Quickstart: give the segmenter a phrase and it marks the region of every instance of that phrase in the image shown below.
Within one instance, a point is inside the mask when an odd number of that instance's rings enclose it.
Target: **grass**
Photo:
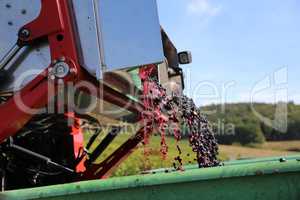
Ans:
[[[171,167],[173,166],[174,158],[179,155],[177,148],[177,142],[172,138],[166,137],[167,142],[168,146],[168,153],[167,157],[163,160],[160,150],[160,146],[161,140],[159,136],[154,136],[150,138],[150,143],[146,147],[142,144],[138,145],[136,150],[120,165],[113,175],[116,176],[121,176],[137,174],[141,173],[143,171],[160,168]],[[181,140],[178,144],[182,152],[181,156],[184,165],[192,164],[196,164],[195,157],[195,153],[191,149],[187,140]],[[122,132],[109,146],[103,153],[101,157],[96,162],[101,162],[130,137],[131,136]],[[228,160],[227,156],[221,153],[218,159],[224,160]],[[149,152],[149,156],[145,156],[145,151]],[[104,136],[98,138],[100,142]]]
[[[278,150],[287,151],[296,152],[300,152],[300,141],[284,141],[280,142],[269,142],[264,144],[261,148],[266,149]]]
[[[129,175],[138,174],[144,171],[153,169],[169,167],[173,167],[174,158],[179,155],[177,148],[177,142],[172,138],[166,138],[169,149],[168,150],[168,154],[166,158],[162,160],[162,156],[160,152],[160,140],[161,140],[159,136],[152,136],[149,144],[145,148],[141,143],[137,148],[117,169],[112,176],[125,176]],[[223,161],[228,160],[232,160],[246,158],[266,157],[275,156],[283,156],[299,152],[300,141],[294,141],[290,142],[268,142],[263,145],[254,147],[245,147],[238,145],[220,145],[220,152],[219,159]],[[182,152],[181,156],[184,165],[196,164],[195,155],[192,151],[187,140],[182,140],[178,143]],[[123,133],[121,135],[117,136],[113,143],[107,148],[101,157],[97,162],[100,162],[113,152],[116,149],[130,137],[130,135]],[[149,152],[149,156],[145,156],[145,150]],[[103,139],[100,136],[99,140]],[[291,151],[296,150],[298,151]]]
[[[122,163],[114,174],[114,175],[118,176],[129,175],[140,173],[143,171],[160,168],[172,167],[174,162],[178,164],[179,163],[174,161],[174,158],[178,156],[179,152],[177,148],[177,143],[174,138],[167,138],[168,150],[168,155],[164,160],[160,151],[160,143],[161,139],[157,135],[151,138],[149,145],[145,146],[139,145],[136,151],[130,156],[128,158],[124,163]],[[178,143],[180,147],[182,154],[180,155],[183,161],[183,165],[195,164],[198,163],[194,160],[195,154],[191,149],[189,145],[187,140],[183,140]],[[224,155],[220,153],[219,159],[224,160],[229,159]],[[145,156],[145,151],[149,151],[149,156]]]
[[[278,156],[284,156],[292,154],[297,152],[288,151],[280,149],[268,149],[267,146],[270,145],[272,146],[272,143],[268,142],[267,144],[266,142],[266,146],[258,147],[259,148],[249,147],[237,146],[231,145],[233,146],[227,145],[220,145],[220,152],[221,152],[229,157],[230,160],[242,159],[249,158],[269,157]]]

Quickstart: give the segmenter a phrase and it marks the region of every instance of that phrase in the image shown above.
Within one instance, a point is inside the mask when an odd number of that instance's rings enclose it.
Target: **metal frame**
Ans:
[[[48,96],[57,96],[57,88],[53,93],[49,94],[48,87],[49,81],[52,81],[53,85],[56,86],[56,80],[48,80],[49,72],[55,61],[59,60],[63,58],[64,62],[69,66],[70,73],[62,79],[65,82],[71,82],[75,83],[79,81],[88,81],[99,88],[103,88],[102,93],[98,92],[98,97],[117,105],[121,107],[125,107],[130,111],[139,114],[143,109],[143,105],[130,99],[126,96],[101,83],[92,76],[80,66],[75,37],[73,23],[70,11],[70,1],[66,0],[41,0],[42,6],[40,14],[35,20],[24,26],[20,29],[18,42],[17,44],[21,47],[33,44],[45,38],[48,38],[52,63],[49,63],[49,67],[17,93],[14,95],[20,95],[25,105],[36,109],[45,107],[48,102]],[[35,115],[27,113],[19,109],[13,97],[0,106],[0,132],[0,142],[14,135]],[[85,165],[79,164],[76,170],[79,172],[85,171],[85,178],[92,179],[97,179],[103,177],[125,157],[131,153],[131,152],[142,139],[145,131],[150,128],[140,130],[135,137],[130,139],[106,160],[101,165],[91,165],[89,169],[85,169]],[[74,142],[74,152],[79,152],[83,145],[83,140]],[[77,129],[77,133],[72,135],[79,138],[77,134],[83,134]]]

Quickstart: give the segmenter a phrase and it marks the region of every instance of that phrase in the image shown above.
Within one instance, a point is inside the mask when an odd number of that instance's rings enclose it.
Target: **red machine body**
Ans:
[[[39,112],[39,109],[44,109],[49,102],[49,98],[57,95],[57,90],[58,82],[70,83],[75,84],[79,81],[86,81],[100,89],[97,92],[98,97],[113,103],[121,107],[126,107],[131,111],[137,113],[141,112],[143,105],[135,103],[126,96],[104,85],[90,75],[80,66],[78,56],[78,51],[75,40],[73,23],[70,11],[70,4],[68,0],[42,0],[42,7],[40,15],[32,22],[23,26],[20,30],[18,44],[20,47],[32,44],[46,38],[49,43],[51,54],[51,59],[53,62],[49,64],[48,68],[12,97],[5,103],[0,106],[0,141],[2,142],[15,135],[33,116]],[[145,129],[142,128],[137,134],[136,137],[132,138],[128,141],[112,155],[99,165],[91,165],[88,167],[84,165],[84,157],[75,167],[76,172],[81,174],[77,179],[97,179],[107,176],[108,172],[130,153],[133,148],[142,140],[142,136]],[[64,78],[51,80],[49,73],[57,60],[62,60],[70,66],[70,72]],[[84,149],[83,140],[83,136],[79,127],[74,122],[71,134],[73,138],[74,156],[76,156]],[[16,102],[18,98],[22,100],[23,104],[36,112],[30,113],[20,109]],[[69,118],[73,118],[75,122],[78,120],[73,112],[64,114]],[[63,102],[56,102],[58,107],[64,107]],[[54,90],[49,92],[49,84],[53,86]]]
[[[183,73],[178,63],[189,63],[191,57],[189,52],[182,52],[178,58],[176,49],[162,28],[158,33],[158,45],[162,52],[153,54],[160,58],[160,53],[164,53],[165,61],[156,61],[160,64],[154,63],[137,67],[141,88],[137,89],[134,84],[134,96],[129,95],[125,91],[130,91],[122,78],[111,79],[109,73],[103,74],[103,82],[88,69],[82,66],[82,49],[78,42],[78,32],[74,15],[74,8],[71,0],[41,0],[41,8],[39,16],[28,24],[24,24],[19,30],[18,39],[15,46],[0,63],[0,75],[6,70],[2,70],[23,47],[30,47],[47,41],[50,49],[50,61],[41,73],[19,90],[14,90],[4,102],[0,102],[0,175],[2,179],[2,189],[16,189],[21,188],[104,178],[108,177],[121,162],[130,155],[141,141],[145,143],[154,130],[160,132],[162,138],[161,143],[161,153],[165,156],[168,148],[165,141],[165,125],[169,120],[174,124],[179,122],[175,112],[171,107],[166,105],[168,100],[180,106],[176,99],[168,98],[168,93],[180,93],[183,89]],[[90,150],[101,131],[99,120],[76,110],[74,99],[78,91],[98,100],[107,102],[132,114],[134,119],[134,126],[138,127],[136,133],[126,141],[110,155],[99,163],[96,162],[108,146],[122,129],[121,125],[112,125],[107,134],[94,149]],[[203,155],[203,165],[210,166],[217,164],[215,154],[211,155],[209,151],[197,155],[199,159]],[[86,139],[83,125],[86,121],[90,123],[95,123],[96,127],[93,131],[93,135]],[[190,126],[196,118],[199,124],[200,116],[193,107],[194,111],[187,111],[192,117],[188,122]],[[193,137],[196,142],[193,148],[197,151],[201,134],[195,132]],[[180,126],[176,125],[173,131],[176,139],[180,139]],[[158,84],[158,79],[162,84],[171,83],[171,90],[165,89]],[[162,111],[162,107],[170,107],[167,116]],[[216,153],[215,142],[209,146]],[[110,83],[117,83],[121,86],[117,89]],[[209,130],[205,130],[205,134],[211,134]],[[209,135],[208,139],[214,139],[213,135]],[[153,17],[158,18],[155,11]],[[156,5],[153,0],[152,5]],[[178,159],[181,166],[182,162]]]

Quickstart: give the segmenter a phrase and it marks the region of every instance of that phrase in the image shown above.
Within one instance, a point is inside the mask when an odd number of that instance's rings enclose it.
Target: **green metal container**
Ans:
[[[151,174],[119,178],[113,178],[104,180],[80,182],[76,183],[29,189],[0,193],[0,199],[9,200],[38,199],[65,200],[84,200],[99,199],[108,200],[112,199],[123,200],[135,200],[152,199],[157,200],[162,199],[167,200],[171,199],[186,200],[202,199],[209,200],[234,200],[238,199],[249,200],[263,200],[267,199],[274,200],[300,200],[300,155],[283,158],[274,158],[238,161],[227,162],[224,166],[204,169],[197,169],[193,166],[189,167],[183,172],[174,172],[166,173],[162,170],[155,172],[155,174]]]

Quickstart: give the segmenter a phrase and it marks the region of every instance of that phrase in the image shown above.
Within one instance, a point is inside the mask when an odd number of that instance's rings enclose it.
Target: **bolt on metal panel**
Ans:
[[[30,22],[35,19],[39,15],[41,8],[41,2],[38,0],[0,0],[0,25],[1,29],[0,34],[0,59],[2,59],[6,54],[16,43],[18,38],[17,35],[20,28],[24,25]],[[10,91],[13,90],[17,90],[21,88],[34,78],[38,74],[42,72],[46,68],[47,68],[50,62],[50,51],[48,45],[44,43],[37,46],[23,48],[9,64],[5,68],[10,76],[5,83],[0,84],[0,90]],[[17,87],[14,83],[19,82]],[[22,82],[20,78],[23,78]],[[20,79],[20,81],[16,80]]]
[[[78,38],[78,42],[81,64],[88,72],[99,79],[103,78],[102,74],[103,72],[155,63],[161,63],[164,59],[160,28],[157,10],[156,0],[148,0],[144,1],[136,0],[125,0],[121,1],[103,0],[73,0],[73,9],[75,18],[75,22]],[[2,29],[0,32],[0,59],[2,59],[6,54],[16,43],[18,31],[21,27],[37,18],[41,9],[41,0],[4,0],[0,2],[0,25]],[[20,89],[46,68],[51,61],[49,46],[46,42],[37,46],[23,48],[9,64],[7,67],[11,76],[8,81],[0,86],[0,90],[16,90]],[[23,81],[17,88],[13,87],[17,79],[26,76]]]

